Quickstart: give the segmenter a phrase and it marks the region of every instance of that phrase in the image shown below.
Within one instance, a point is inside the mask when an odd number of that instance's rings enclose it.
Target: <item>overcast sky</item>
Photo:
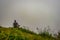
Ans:
[[[0,25],[3,26],[7,26],[5,27],[11,26],[12,28],[12,24],[15,19],[16,19],[18,23],[22,26],[30,27],[30,29],[35,30],[37,26],[38,27],[41,29],[41,30],[49,25],[51,29],[52,32],[57,32],[60,28],[60,0],[0,0]]]

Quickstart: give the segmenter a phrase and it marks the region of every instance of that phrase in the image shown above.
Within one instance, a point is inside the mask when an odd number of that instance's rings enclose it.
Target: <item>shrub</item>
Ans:
[[[39,35],[43,37],[48,37],[48,38],[52,37],[52,34],[49,34],[49,32],[43,32],[39,34]]]

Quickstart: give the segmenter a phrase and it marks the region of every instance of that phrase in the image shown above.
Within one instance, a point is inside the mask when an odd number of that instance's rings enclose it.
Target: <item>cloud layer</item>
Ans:
[[[35,30],[36,28],[37,27],[42,28],[43,30],[43,28],[48,26],[49,25],[52,31],[57,31],[55,30],[59,31],[58,30],[60,27],[59,28],[60,24],[59,26],[60,21],[59,23],[60,17],[59,19],[60,16],[59,15],[60,11],[59,13],[59,8],[60,4],[59,6],[59,0],[0,0],[0,9],[1,7],[0,12],[1,10],[0,15],[0,25],[5,26],[12,26],[13,20],[16,19],[20,25],[22,25],[30,27],[30,29]]]

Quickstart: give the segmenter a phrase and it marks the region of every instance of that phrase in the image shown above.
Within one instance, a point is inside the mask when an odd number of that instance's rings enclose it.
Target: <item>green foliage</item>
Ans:
[[[49,32],[43,32],[39,34],[40,36],[45,37],[50,37],[48,38],[52,37],[52,34],[49,34]]]
[[[18,28],[19,31],[20,29],[20,31],[28,33],[37,35],[37,34],[29,30],[27,30],[22,28]]]
[[[33,32],[29,31],[30,30],[22,29],[22,28],[0,28],[0,40],[55,40],[51,36],[49,36],[49,33],[47,32],[46,33],[42,33],[39,35]],[[45,38],[44,37],[45,36]],[[49,38],[50,37],[50,38]]]
[[[21,36],[10,35],[9,38],[9,40],[23,40],[25,39]]]

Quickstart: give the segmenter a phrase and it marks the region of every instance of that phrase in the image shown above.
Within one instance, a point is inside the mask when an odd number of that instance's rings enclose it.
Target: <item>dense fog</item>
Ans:
[[[60,2],[59,0],[0,0],[0,25],[3,26],[8,27],[12,27],[12,22],[13,24],[14,20],[18,20],[16,21],[22,26],[26,26],[26,28],[30,28],[28,29],[35,31],[33,32],[37,32],[36,28],[38,27],[41,32],[42,29],[43,31],[45,27],[47,29],[49,25],[50,31],[51,32],[55,33],[59,31],[60,27],[60,17],[59,19],[60,15],[60,10],[59,12],[60,8],[59,10],[60,6],[59,8],[60,4],[59,2]]]

